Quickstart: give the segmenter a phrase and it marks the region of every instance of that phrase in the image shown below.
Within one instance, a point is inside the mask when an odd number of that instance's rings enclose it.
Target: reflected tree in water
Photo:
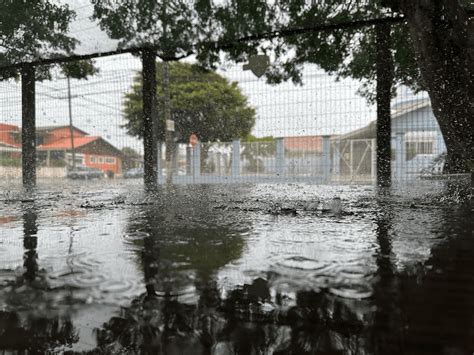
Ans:
[[[132,240],[140,256],[139,261],[144,273],[146,292],[141,298],[135,300],[130,308],[124,310],[122,316],[113,319],[96,332],[100,351],[110,351],[117,345],[131,353],[167,353],[178,346],[186,353],[206,353],[215,341],[215,329],[221,327],[215,316],[216,309],[219,305],[220,295],[215,278],[216,271],[230,262],[239,258],[245,245],[240,233],[242,226],[233,227],[229,220],[215,211],[204,193],[191,199],[191,203],[182,204],[168,200],[166,206],[160,205],[148,206],[141,211],[138,218],[133,217],[128,228],[130,234],[138,233],[142,237]],[[187,297],[198,299],[183,301]]]
[[[460,208],[452,209],[441,209],[437,212],[439,228],[436,232],[444,240],[432,249],[430,258],[423,264],[416,265],[411,269],[400,274],[400,281],[401,299],[398,307],[404,311],[404,321],[403,328],[406,349],[411,353],[432,354],[471,354],[474,350],[474,241],[472,233],[473,227],[471,206],[467,203]]]
[[[213,210],[205,197],[195,197],[188,205],[172,201],[165,205],[147,206],[129,224],[129,234],[138,230],[141,237],[133,242],[141,252],[140,261],[145,273],[147,292],[96,332],[100,351],[112,353],[120,349],[129,353],[238,354],[408,354],[465,353],[472,348],[473,290],[471,282],[473,244],[471,222],[453,226],[451,221],[466,221],[470,212],[466,209],[448,213],[438,208],[427,210],[399,206],[393,203],[393,196],[386,196],[380,201],[374,223],[374,231],[378,249],[375,258],[378,267],[373,279],[366,281],[373,283],[373,295],[367,299],[349,299],[334,295],[330,289],[297,289],[294,297],[280,292],[278,285],[280,276],[274,272],[255,278],[249,283],[221,292],[216,271],[242,254],[243,243],[228,240],[229,236],[238,236],[243,226],[231,226],[230,221],[238,220],[231,210]],[[445,222],[431,225],[441,236],[452,235],[432,249],[432,255],[425,263],[401,270],[395,261],[398,256],[393,242],[410,236],[402,227],[409,216],[418,216],[420,223],[413,223],[415,235],[425,233],[423,217]],[[463,280],[459,293],[452,291],[450,284],[459,278]],[[450,317],[451,312],[456,312],[456,317]],[[195,207],[191,212],[189,204]]]
[[[23,215],[24,273],[14,281],[0,287],[0,297],[4,305],[4,310],[0,311],[0,350],[14,351],[19,353],[38,354],[43,354],[56,349],[67,349],[79,340],[77,331],[68,316],[62,317],[49,311],[54,308],[54,300],[50,299],[47,294],[48,288],[45,276],[39,272],[37,246],[38,230],[37,213],[34,207],[26,210]]]
[[[145,275],[146,293],[96,331],[99,351],[107,353],[113,353],[120,350],[129,353],[164,353],[203,354],[219,353],[226,354],[309,354],[353,348],[355,353],[366,344],[362,340],[366,328],[357,302],[346,302],[326,291],[299,291],[293,306],[281,307],[277,304],[283,295],[272,296],[272,277],[254,279],[251,283],[236,288],[225,294],[218,288],[217,271],[240,256],[245,245],[240,234],[243,226],[232,226],[233,218],[225,212],[212,210],[211,203],[195,198],[192,214],[185,203],[179,206],[170,201],[165,206],[148,206],[130,221],[128,234],[137,233],[140,237],[132,241],[140,251],[140,262]]]
[[[371,342],[375,353],[396,354],[469,354],[474,350],[474,286],[471,281],[474,274],[474,241],[472,237],[472,212],[469,205],[460,206],[454,209],[447,208],[392,206],[384,203],[376,220],[379,251],[377,258],[378,272],[373,298],[375,309],[373,325],[371,331]],[[416,243],[421,243],[426,236],[428,224],[440,242],[431,249],[430,257],[424,263],[418,262],[402,269],[397,268],[394,262],[396,256],[393,250],[394,238],[406,244],[409,237],[414,238],[410,233],[414,234]],[[419,219],[419,223],[413,224],[418,227],[413,231],[406,231],[407,219]]]

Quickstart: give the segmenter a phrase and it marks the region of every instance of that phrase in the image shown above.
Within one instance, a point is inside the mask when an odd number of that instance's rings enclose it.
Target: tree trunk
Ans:
[[[448,157],[444,172],[451,173],[468,172],[468,162],[474,162],[474,49],[474,24],[470,22],[467,10],[460,4],[459,0],[401,0],[398,5],[406,17],[415,48],[424,84],[430,97],[434,114],[437,119],[447,147]]]

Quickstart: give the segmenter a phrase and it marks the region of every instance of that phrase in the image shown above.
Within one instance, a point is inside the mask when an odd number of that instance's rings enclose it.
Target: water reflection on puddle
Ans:
[[[108,187],[91,185],[85,193],[40,191],[30,197],[12,191],[0,198],[0,350],[42,352],[54,351],[112,353],[227,354],[278,354],[467,353],[474,351],[474,247],[472,235],[472,211],[469,204],[441,206],[422,193],[409,199],[394,195],[377,198],[369,187],[319,187],[306,185],[264,186],[195,186],[161,190],[155,195],[144,195],[139,185],[118,185]]]

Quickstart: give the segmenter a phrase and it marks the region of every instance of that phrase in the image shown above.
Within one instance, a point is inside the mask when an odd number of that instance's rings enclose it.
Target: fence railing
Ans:
[[[172,155],[171,174],[173,183],[230,183],[249,182],[296,181],[319,183],[340,183],[371,184],[376,182],[376,140],[372,138],[362,139],[348,139],[338,136],[320,136],[317,144],[308,144],[298,145],[299,140],[294,138],[278,138],[267,141],[247,142],[237,139],[231,142],[199,142],[194,146],[183,144],[177,144]],[[411,135],[399,132],[392,136],[392,177],[394,181],[407,181],[418,178],[431,168],[431,173],[440,173],[442,169],[442,155],[445,150],[443,142],[434,142],[434,145],[415,145]],[[63,166],[52,166],[43,162],[38,168],[38,178],[67,178],[67,153]],[[0,159],[0,179],[19,179],[22,175],[21,166],[11,166],[12,159]],[[158,181],[164,184],[167,173],[164,143],[160,142],[158,149]],[[127,170],[123,167],[117,173],[108,176],[117,179],[123,178]],[[135,170],[142,165],[140,158],[136,158]],[[21,160],[21,154],[16,158]],[[109,175],[104,170],[104,176]],[[134,177],[143,177],[138,174]]]

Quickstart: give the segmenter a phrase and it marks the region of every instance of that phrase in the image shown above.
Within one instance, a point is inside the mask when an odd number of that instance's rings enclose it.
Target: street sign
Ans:
[[[191,134],[190,139],[189,137],[189,142],[193,148],[194,147],[196,146],[198,142],[198,138],[196,134]]]
[[[175,130],[175,122],[172,120],[166,120],[166,129],[167,131],[171,131],[174,132]]]

